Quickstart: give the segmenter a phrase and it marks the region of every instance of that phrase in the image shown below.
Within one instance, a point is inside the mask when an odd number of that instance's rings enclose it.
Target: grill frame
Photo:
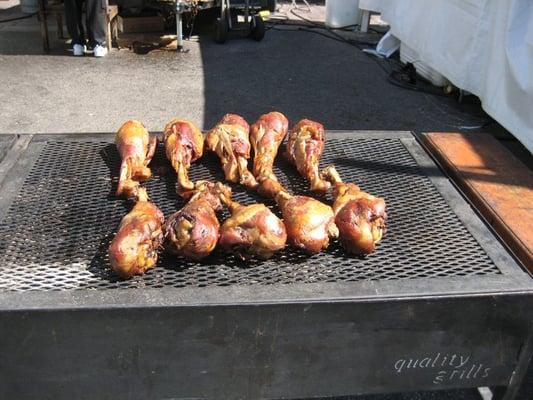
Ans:
[[[16,135],[0,135],[0,162],[3,162],[2,161],[9,151],[16,139]],[[1,173],[0,173],[1,176],[3,174]]]
[[[242,285],[176,288],[172,287],[99,290],[89,289],[57,291],[0,291],[0,330],[5,340],[0,342],[0,374],[4,378],[0,385],[0,398],[35,398],[44,393],[55,398],[251,398],[296,398],[487,386],[509,386],[505,399],[513,399],[533,351],[533,281],[491,232],[409,132],[330,132],[327,137],[390,138],[400,140],[456,215],[500,270],[501,274],[458,277],[257,285]],[[0,164],[0,221],[2,220],[47,140],[112,141],[114,134],[68,135],[21,136]],[[400,376],[393,370],[398,357],[434,354],[438,351],[472,356],[476,363],[492,367],[489,376],[466,381],[449,381],[437,386],[432,382],[435,371],[418,371]],[[367,375],[361,365],[375,367],[375,376]],[[310,363],[309,355],[318,361]]]
[[[220,287],[150,288],[112,289],[95,292],[90,289],[81,289],[72,291],[16,292],[0,291],[0,302],[6,309],[42,308],[65,308],[123,306],[139,306],[156,305],[165,306],[195,304],[225,304],[270,303],[317,301],[343,301],[349,299],[380,299],[398,297],[484,295],[494,293],[516,293],[533,289],[529,275],[513,258],[476,214],[419,144],[411,132],[341,131],[329,131],[326,136],[331,140],[342,138],[383,138],[400,140],[443,198],[498,268],[502,275],[482,275],[478,276],[425,278],[386,281],[382,280],[372,281],[301,283],[245,286],[235,285]],[[0,192],[0,221],[4,218],[11,203],[39,155],[40,151],[48,140],[91,141],[113,141],[114,134],[68,135],[66,134],[33,136],[27,147],[19,150],[19,156],[13,167],[4,177]],[[20,139],[27,141],[28,137]]]

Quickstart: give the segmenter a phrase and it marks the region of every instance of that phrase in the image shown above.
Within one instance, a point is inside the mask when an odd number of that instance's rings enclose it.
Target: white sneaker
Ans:
[[[76,56],[82,56],[85,54],[86,50],[86,46],[84,45],[78,44],[74,44],[73,49],[73,55]]]
[[[97,44],[94,46],[93,53],[95,57],[104,57],[107,53],[108,52],[107,47],[103,46],[99,44]]]

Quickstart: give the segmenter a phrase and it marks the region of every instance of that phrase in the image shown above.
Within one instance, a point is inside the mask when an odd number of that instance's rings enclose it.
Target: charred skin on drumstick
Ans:
[[[243,259],[248,259],[255,256],[260,259],[267,259],[271,257],[278,251],[284,248],[287,240],[287,235],[285,227],[283,223],[266,205],[259,203],[245,206],[233,201],[228,196],[224,196],[222,200],[229,208],[232,215],[223,224],[220,231],[220,238],[219,243],[222,249],[229,252],[238,254]]]
[[[376,197],[360,189],[356,184],[350,183],[344,183],[335,168],[331,166],[324,169],[321,174],[326,179],[330,180],[334,186],[333,193],[333,208],[335,215],[335,221],[338,228],[340,241],[346,251],[358,255],[364,255],[372,253],[382,238],[386,231],[386,205],[383,198]]]
[[[204,181],[198,181],[194,190],[194,193],[187,204],[180,210],[168,218],[164,226],[165,244],[165,248],[175,255],[178,255],[190,260],[200,260],[208,256],[214,249],[218,243],[220,225],[215,211],[222,209],[221,196],[227,196],[231,197],[231,189],[227,186],[220,183],[215,183]]]
[[[282,212],[283,219],[287,232],[288,240],[290,244],[310,254],[315,254],[328,247],[330,239],[338,236],[338,230],[334,221],[334,214],[331,207],[315,199],[305,196],[292,196],[288,192],[282,191],[276,195],[276,201]]]
[[[190,180],[188,176],[188,171],[192,163],[197,160],[203,155],[204,145],[204,138],[202,132],[191,122],[185,119],[175,118],[170,121],[165,127],[164,132],[164,139],[166,156],[171,163],[177,175],[177,193],[182,196],[187,198],[191,195],[190,191],[194,190],[194,184]]]
[[[117,233],[111,243],[108,251],[110,263],[113,270],[122,278],[129,278],[135,275],[142,275],[148,270],[154,267],[158,258],[158,250],[162,241],[162,225],[164,221],[163,213],[150,201],[144,188],[137,188],[137,202],[131,211],[123,217]]]
[[[243,118],[235,114],[227,114],[206,134],[206,145],[208,149],[216,153],[220,159],[226,180],[230,182],[243,184],[248,188],[255,189],[258,185],[253,175],[248,169],[248,160],[250,157],[249,125]]]
[[[148,166],[155,152],[157,144],[157,139],[155,136],[150,138],[148,131],[141,122],[134,120],[127,120],[119,129],[116,135],[115,142],[122,161],[121,162],[120,172],[118,186],[116,194],[119,196],[123,195],[127,197],[136,197],[139,186],[139,182],[146,180],[151,177],[151,171]]]

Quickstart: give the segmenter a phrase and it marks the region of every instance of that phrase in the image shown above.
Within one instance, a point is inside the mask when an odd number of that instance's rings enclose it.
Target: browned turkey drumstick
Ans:
[[[288,239],[289,243],[296,247],[301,249],[310,254],[315,254],[328,247],[330,238],[338,237],[338,230],[334,221],[334,214],[332,208],[325,204],[312,198],[304,196],[292,196],[288,192],[282,191],[276,195],[276,200],[282,212],[284,223],[287,230]]]
[[[384,199],[373,196],[361,190],[356,184],[350,183],[343,183],[339,175],[333,166],[324,169],[322,173],[323,177],[330,180],[334,185],[333,195],[334,201],[333,208],[335,215],[335,221],[339,230],[340,240],[343,246],[348,252],[359,255],[363,255],[372,253],[386,231],[386,205]]]
[[[174,254],[179,255],[191,260],[199,260],[209,255],[214,249],[219,238],[219,222],[214,212],[222,208],[221,197],[226,196],[231,197],[231,189],[223,184],[204,181],[198,181],[194,193],[187,204],[180,210],[168,218],[164,225],[165,244],[165,248]]]
[[[259,185],[257,189],[261,195],[272,198],[283,189],[273,171],[273,165],[280,145],[283,141],[288,131],[288,120],[281,112],[271,112],[261,116],[251,127],[250,134],[250,139],[254,152],[253,173]]]
[[[161,227],[164,221],[164,217],[162,213],[153,203],[148,200],[148,196],[144,188],[137,188],[137,195],[138,200],[132,210],[122,219],[117,233],[110,245],[108,253],[111,266],[116,273],[123,278],[127,278],[137,275],[142,275],[156,264],[158,256],[157,251],[161,244],[163,236]]]
[[[227,195],[222,197],[222,201],[227,205],[232,214],[223,224],[220,231],[220,236],[219,245],[226,251],[238,254],[243,259],[247,259],[254,256],[260,259],[267,259],[273,256],[275,252],[284,248],[287,240],[287,235],[285,227],[282,221],[267,207],[263,204],[254,204],[245,206],[233,201]]]
[[[189,180],[188,171],[192,163],[202,156],[204,147],[204,138],[200,130],[190,121],[183,119],[175,118],[166,125],[164,131],[164,138],[166,155],[177,174],[177,193],[185,197],[191,196],[188,192],[194,189],[194,184]]]
[[[141,122],[134,120],[127,120],[119,129],[116,135],[115,142],[122,161],[121,163],[119,181],[117,191],[117,195],[124,195],[127,197],[136,197],[139,186],[139,182],[148,179],[151,175],[151,170],[147,167],[155,152],[157,144],[157,139],[155,136],[151,138],[147,130]]]
[[[330,187],[330,183],[322,179],[319,174],[319,162],[323,152],[325,140],[325,134],[323,125],[317,122],[306,119],[303,119],[295,125],[289,134],[286,148],[285,157],[295,166],[301,175],[310,181],[312,191],[325,193]]]
[[[241,117],[234,114],[227,114],[206,134],[206,145],[208,149],[216,153],[220,158],[225,175],[225,179],[231,182],[240,183],[249,188],[257,188],[257,183],[253,175],[248,169],[248,160],[250,157],[249,124]]]

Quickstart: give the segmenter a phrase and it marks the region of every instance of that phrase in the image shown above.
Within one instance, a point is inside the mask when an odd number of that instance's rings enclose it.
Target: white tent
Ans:
[[[443,75],[456,86],[477,95],[481,100],[484,110],[520,140],[529,150],[533,152],[533,0],[360,0],[360,8],[381,12],[382,18],[390,24],[392,34],[418,53],[422,61]]]

